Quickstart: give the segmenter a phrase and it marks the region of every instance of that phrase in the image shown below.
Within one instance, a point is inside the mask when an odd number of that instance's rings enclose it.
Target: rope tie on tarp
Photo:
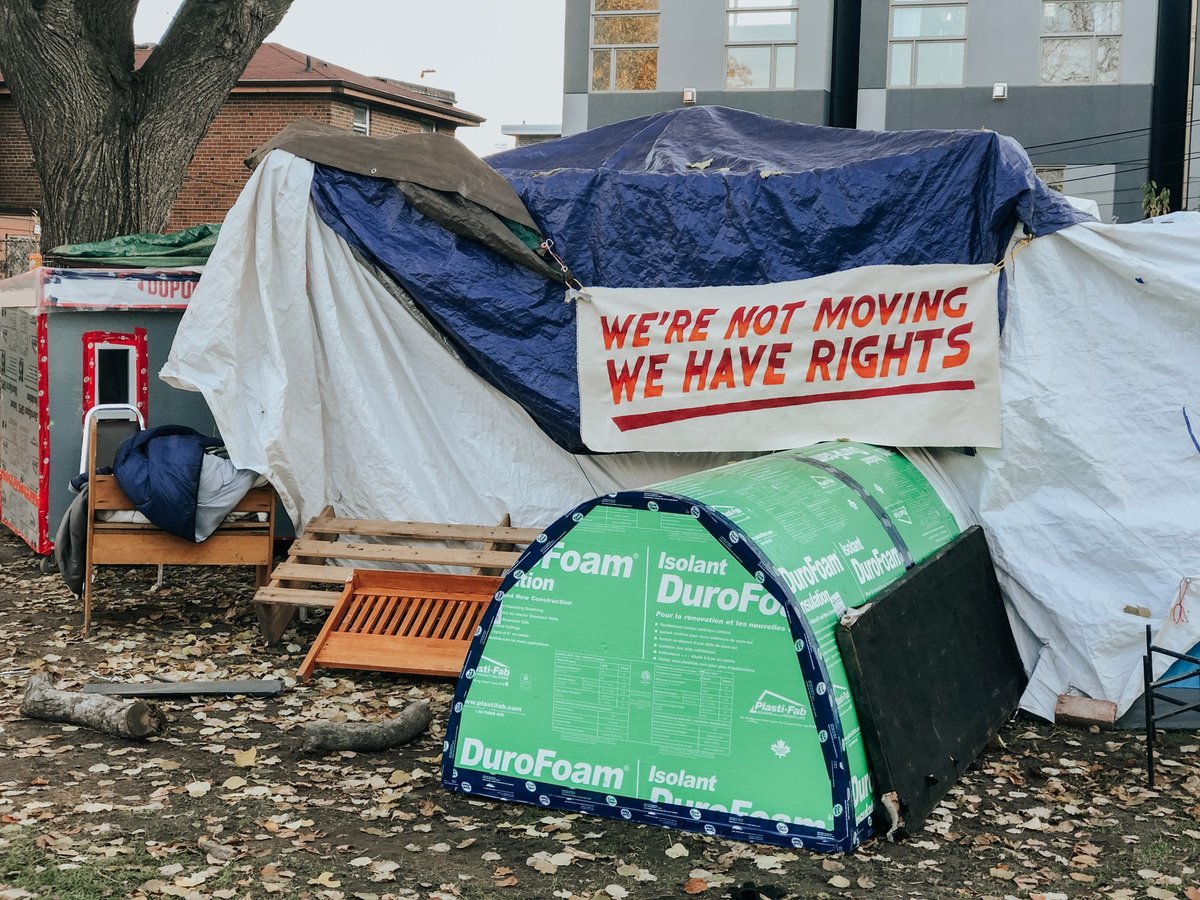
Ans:
[[[1170,610],[1171,621],[1177,625],[1185,624],[1189,621],[1185,604],[1185,598],[1190,588],[1193,579],[1189,578],[1183,578],[1180,583],[1178,591]]]
[[[998,272],[1004,269],[1007,265],[1013,261],[1017,253],[1033,242],[1033,236],[1029,235],[1016,242],[1008,254],[993,266],[993,272]]]

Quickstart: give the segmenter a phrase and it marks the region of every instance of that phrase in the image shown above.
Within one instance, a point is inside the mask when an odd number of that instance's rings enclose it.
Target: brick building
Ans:
[[[166,228],[173,230],[204,222],[221,222],[250,175],[242,162],[248,153],[295,119],[309,118],[366,134],[382,136],[425,131],[454,132],[459,126],[477,127],[484,118],[456,107],[454,92],[378,77],[366,76],[274,43],[266,43],[256,53],[197,149]],[[27,216],[40,206],[38,180],[33,167],[31,147],[8,89],[0,77],[0,215]],[[139,64],[153,51],[153,45],[138,45],[136,58]]]

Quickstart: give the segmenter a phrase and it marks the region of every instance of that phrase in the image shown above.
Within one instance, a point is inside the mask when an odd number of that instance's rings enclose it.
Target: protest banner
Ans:
[[[998,272],[992,265],[869,266],[799,281],[752,286],[681,288],[590,288],[576,296],[582,440],[594,451],[766,451],[840,438],[897,446],[1000,446]]]

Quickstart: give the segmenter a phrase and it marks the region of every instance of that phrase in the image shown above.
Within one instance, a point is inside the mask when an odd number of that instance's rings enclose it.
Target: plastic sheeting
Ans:
[[[946,451],[910,454],[956,512],[965,505],[986,530],[1020,650],[1032,678],[1021,706],[1052,720],[1057,694],[1072,693],[1113,700],[1122,713],[1140,695],[1145,625],[1154,626],[1157,645],[1185,653],[1200,640],[1200,589],[1178,597],[1181,579],[1200,575],[1200,430],[1200,216],[1192,212],[1134,225],[1083,224],[1037,240],[1017,254],[1011,269],[1009,318],[1002,342],[1003,447],[970,457]],[[1124,612],[1126,606],[1150,608],[1151,620]]]
[[[719,107],[692,107],[602,127],[576,136],[490,156],[487,161],[512,184],[541,229],[585,286],[679,287],[758,284],[796,280],[867,265],[995,262],[1018,222],[1040,236],[1087,218],[1037,179],[1025,153],[1014,140],[986,131],[871,132],[801,125]],[[318,166],[312,192],[324,222],[404,286],[473,370],[520,403],[559,445],[576,452],[584,450],[579,434],[573,309],[562,302],[565,289],[501,258],[470,238],[452,235],[412,209],[389,182]]]
[[[508,512],[516,526],[543,526],[584,497],[658,481],[711,467],[732,457],[719,454],[632,454],[577,458],[557,448],[514,403],[467,370],[446,346],[414,319],[313,212],[309,196],[313,164],[277,150],[260,165],[226,219],[221,240],[181,322],[162,377],[174,386],[203,392],[234,463],[268,476],[297,528],[331,503],[341,516],[492,524]]]
[[[200,224],[180,231],[163,234],[147,233],[119,236],[108,240],[55,247],[46,255],[54,260],[81,266],[92,265],[116,265],[128,268],[151,268],[203,266],[214,248],[220,231],[220,224]]]
[[[1050,719],[1057,693],[1075,691],[1116,701],[1124,710],[1138,693],[1144,624],[1155,624],[1157,644],[1185,651],[1200,641],[1200,595],[1185,595],[1179,625],[1168,615],[1181,577],[1200,575],[1200,507],[1194,502],[1200,469],[1200,406],[1200,353],[1200,215],[1176,215],[1152,224],[1074,227],[1037,240],[1019,252],[1012,263],[1011,312],[1001,348],[1004,449],[968,456],[942,451],[909,453],[965,527],[973,518],[985,525],[1024,660],[1033,674],[1023,707]],[[470,372],[362,267],[310,207],[313,165],[277,151],[257,171],[226,221],[224,234],[181,324],[163,377],[176,386],[202,390],[237,465],[268,474],[298,524],[332,502],[341,514],[375,518],[493,522],[509,511],[518,525],[543,525],[587,496],[649,484],[716,465],[722,458],[712,454],[574,457],[555,446],[518,406]],[[1125,605],[1150,607],[1151,621],[1124,613]]]

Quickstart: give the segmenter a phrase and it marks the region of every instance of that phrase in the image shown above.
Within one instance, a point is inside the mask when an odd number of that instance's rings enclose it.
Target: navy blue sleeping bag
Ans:
[[[138,510],[158,528],[190,541],[196,541],[197,494],[202,463],[206,448],[222,445],[219,439],[202,435],[190,427],[178,425],[165,425],[144,430],[127,439],[119,448],[114,459],[113,472],[119,486]]]

